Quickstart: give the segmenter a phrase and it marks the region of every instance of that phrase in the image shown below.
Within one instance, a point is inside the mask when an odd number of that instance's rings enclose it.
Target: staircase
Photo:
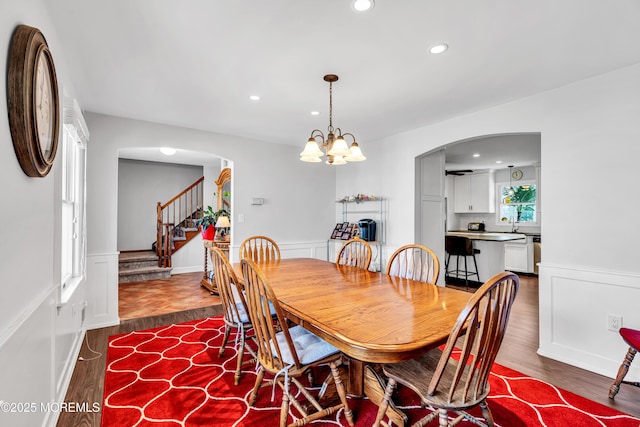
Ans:
[[[172,253],[174,253],[196,236],[201,233],[195,223],[197,217],[201,214],[201,210],[197,210],[193,215],[194,218],[188,218],[184,220],[173,229],[173,246]]]
[[[171,260],[172,254],[178,250],[199,233],[195,223],[202,216],[203,204],[203,193],[204,177],[202,177],[164,204],[157,202],[157,232],[155,248],[157,256],[158,267],[171,267]]]
[[[119,255],[119,283],[125,283],[168,278],[171,276],[172,268],[168,268],[158,267],[158,256],[152,251],[136,251],[134,252],[124,252]]]

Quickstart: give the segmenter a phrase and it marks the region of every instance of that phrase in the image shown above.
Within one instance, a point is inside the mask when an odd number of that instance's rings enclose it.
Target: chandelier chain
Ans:
[[[330,82],[330,98],[329,125],[329,132],[333,133],[332,118],[332,82]]]

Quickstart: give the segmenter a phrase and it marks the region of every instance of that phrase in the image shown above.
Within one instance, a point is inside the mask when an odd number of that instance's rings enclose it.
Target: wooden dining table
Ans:
[[[347,387],[349,394],[357,396],[365,395],[377,405],[384,395],[384,382],[375,369],[367,368],[373,364],[396,362],[413,358],[446,342],[458,315],[470,298],[469,293],[439,286],[310,258],[292,258],[259,265],[265,275],[288,319],[309,330],[333,345],[350,358],[349,363]],[[405,425],[407,417],[393,406],[388,413],[395,425]],[[235,263],[234,267],[239,280],[243,280],[240,263]]]

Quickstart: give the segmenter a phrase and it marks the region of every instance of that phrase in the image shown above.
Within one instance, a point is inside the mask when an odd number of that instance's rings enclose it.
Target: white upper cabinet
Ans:
[[[494,177],[492,172],[482,172],[480,173],[468,174],[455,177],[455,188],[454,207],[455,213],[491,213],[495,212],[495,202],[494,198],[495,192]]]

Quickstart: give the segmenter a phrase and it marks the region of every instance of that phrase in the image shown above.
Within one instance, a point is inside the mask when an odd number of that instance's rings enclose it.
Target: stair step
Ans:
[[[141,281],[169,278],[171,275],[172,268],[161,268],[156,266],[150,267],[145,267],[125,269],[119,271],[119,283],[127,283]]]
[[[119,261],[124,262],[132,261],[136,261],[157,260],[157,256],[155,252],[151,251],[138,251],[134,252],[126,252],[120,253],[119,257]]]
[[[138,251],[134,252],[124,252],[119,255],[119,271],[124,271],[142,268],[153,268],[158,266],[158,258],[154,251]]]

